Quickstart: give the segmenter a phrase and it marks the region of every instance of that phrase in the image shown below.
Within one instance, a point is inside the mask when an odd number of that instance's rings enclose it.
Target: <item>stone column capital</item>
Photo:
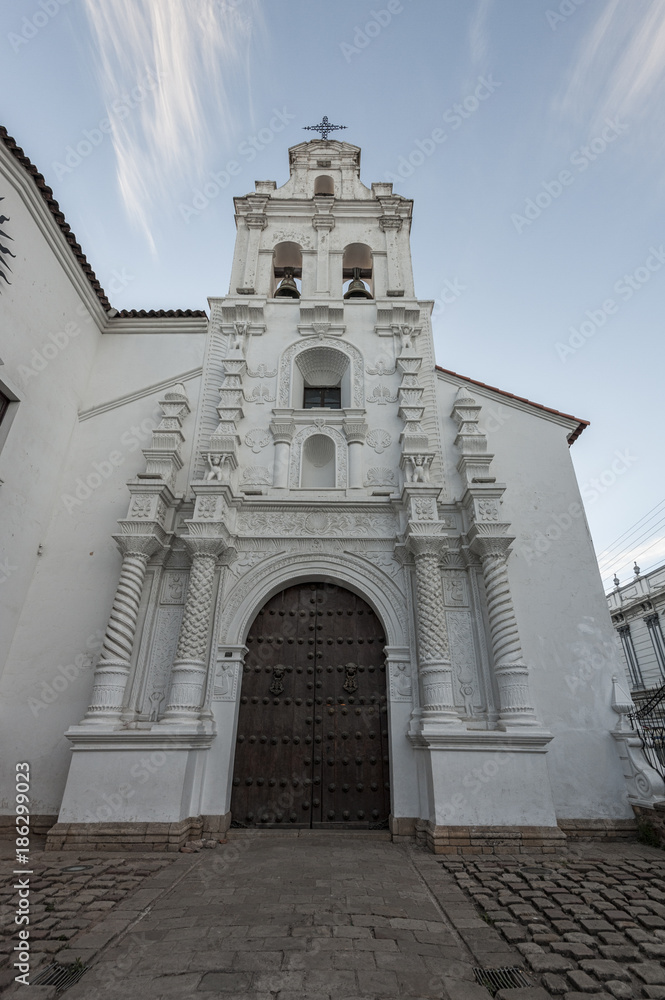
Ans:
[[[438,560],[448,551],[448,538],[445,532],[446,527],[444,522],[434,521],[410,521],[408,525],[408,532],[405,540],[407,548],[414,556],[416,560],[422,557],[434,557]]]
[[[275,443],[285,443],[290,444],[295,433],[296,429],[295,422],[287,418],[282,420],[278,418],[270,422],[269,427],[274,439]]]
[[[368,425],[364,422],[360,420],[350,419],[343,420],[343,427],[345,435],[349,444],[356,443],[363,443],[368,430]]]
[[[181,537],[183,542],[192,560],[203,557],[216,559],[224,552],[228,545],[228,538],[216,535],[190,534]],[[190,523],[190,531],[192,526]]]
[[[112,536],[116,543],[123,558],[127,556],[135,556],[147,562],[165,543],[165,537],[163,540],[155,534],[140,534],[132,532],[125,533]],[[150,527],[151,525],[141,524],[141,527]],[[134,523],[130,523],[127,527],[132,527]]]

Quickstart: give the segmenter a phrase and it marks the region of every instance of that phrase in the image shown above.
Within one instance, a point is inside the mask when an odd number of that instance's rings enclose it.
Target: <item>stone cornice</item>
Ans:
[[[408,738],[414,747],[446,751],[487,752],[546,753],[554,735],[546,730],[523,732],[512,732],[467,730],[444,733],[435,733],[424,735],[420,733],[408,733]]]
[[[125,728],[108,728],[100,726],[97,728],[77,726],[70,727],[65,735],[72,745],[72,751],[89,751],[148,750],[159,751],[201,749],[209,749],[215,738],[215,734],[201,724],[192,727],[172,726],[170,733],[168,725],[160,725],[159,730],[145,730]]]

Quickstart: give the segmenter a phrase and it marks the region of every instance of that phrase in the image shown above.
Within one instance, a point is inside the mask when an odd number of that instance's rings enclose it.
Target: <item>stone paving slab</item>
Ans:
[[[253,837],[249,834],[205,855],[171,890],[155,900],[147,913],[119,940],[104,948],[82,980],[65,994],[69,1000],[125,1000],[129,996],[149,1000],[165,1000],[170,997],[237,998],[244,1000],[385,1000],[487,1000],[489,993],[475,982],[472,969],[484,946],[473,938],[474,953],[442,907],[435,886],[456,890],[452,878],[423,850],[378,840],[331,835],[308,838]],[[493,947],[520,959],[493,928],[477,920]],[[464,915],[476,912],[464,896]]]
[[[550,995],[565,1000],[665,1000],[665,897],[665,853],[633,843],[574,845],[565,853],[532,859],[527,856],[436,857],[417,846],[340,835],[288,838],[247,835],[199,855],[47,856],[50,895],[57,909],[38,911],[45,936],[34,942],[53,941],[60,950],[43,950],[44,959],[81,957],[91,967],[78,984],[66,991],[67,1000],[156,1000],[197,997],[221,1000],[486,1000],[491,994],[474,980],[473,968],[520,967],[531,986],[499,991],[497,1000],[543,1000]],[[76,884],[60,870],[79,861],[93,866]],[[106,911],[87,909],[99,903],[102,889],[111,905]],[[50,998],[53,991],[31,988],[27,996]],[[95,921],[78,919],[89,912]]]

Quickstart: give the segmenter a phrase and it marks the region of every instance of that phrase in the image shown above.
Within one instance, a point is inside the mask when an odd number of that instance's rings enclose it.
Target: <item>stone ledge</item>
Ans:
[[[426,830],[426,845],[433,854],[498,854],[533,853],[551,853],[565,846],[566,834],[557,827],[506,827],[490,826],[486,827],[434,826],[428,824]]]
[[[75,823],[55,823],[48,832],[45,851],[77,851],[82,849],[109,852],[127,851],[132,852],[177,852],[188,839],[199,839],[203,826],[202,817],[191,817],[176,823],[129,823],[125,822]]]
[[[571,840],[634,840],[637,832],[637,825],[635,820],[631,819],[618,820],[614,819],[558,819],[558,825],[561,831]]]

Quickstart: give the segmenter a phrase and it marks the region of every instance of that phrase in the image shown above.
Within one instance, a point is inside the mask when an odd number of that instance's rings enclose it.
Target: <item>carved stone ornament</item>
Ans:
[[[371,394],[367,398],[367,403],[376,403],[380,405],[384,405],[388,403],[393,403],[397,401],[397,395],[393,396],[390,389],[386,385],[379,383],[374,388]]]
[[[151,495],[133,495],[129,510],[129,517],[135,519],[150,519],[152,515],[154,497]]]
[[[372,467],[367,470],[367,477],[365,481],[365,487],[380,486],[390,486],[395,485],[395,474],[393,470],[387,467]]]
[[[245,396],[246,401],[255,403],[259,405],[263,405],[267,402],[275,402],[275,396],[271,394],[270,390],[267,386],[259,385],[260,386],[255,386],[251,393],[246,393]]]
[[[366,442],[377,454],[381,454],[389,447],[392,442],[392,438],[389,432],[382,428],[375,428],[367,434]]]
[[[271,537],[300,537],[328,535],[342,537],[394,537],[396,533],[397,523],[393,514],[331,513],[324,511],[290,511],[286,512],[272,511],[249,511],[239,510],[237,523],[238,531],[240,535]]]
[[[411,701],[412,695],[411,663],[407,661],[399,661],[391,663],[390,672],[391,698],[394,701]]]
[[[264,431],[257,429],[250,430],[245,436],[244,442],[255,454],[259,454],[261,450],[271,443],[271,435]]]
[[[168,571],[164,573],[162,582],[160,603],[167,605],[179,605],[184,604],[187,581],[187,574],[183,572],[172,572]]]
[[[269,369],[267,365],[263,363],[260,363],[255,370],[247,369],[247,373],[250,377],[263,379],[264,378],[271,378],[277,376],[277,369]]]
[[[379,358],[375,363],[374,367],[367,365],[365,371],[366,369],[367,374],[373,375],[388,376],[395,374],[396,368],[395,363],[390,367],[383,358]]]
[[[499,521],[499,501],[496,499],[480,499],[476,501],[476,510],[478,519],[482,521]]]
[[[252,485],[271,485],[273,477],[271,469],[263,466],[253,466],[244,470],[242,480],[243,484]]]
[[[212,702],[235,702],[237,691],[238,670],[239,664],[233,661],[227,662],[221,661],[216,662],[214,679],[212,691]]]
[[[202,496],[197,498],[195,513],[195,519],[208,520],[215,520],[218,510],[218,498],[213,496]]]
[[[413,515],[416,520],[427,521],[436,521],[438,516],[437,514],[436,497],[417,497],[412,500]]]

